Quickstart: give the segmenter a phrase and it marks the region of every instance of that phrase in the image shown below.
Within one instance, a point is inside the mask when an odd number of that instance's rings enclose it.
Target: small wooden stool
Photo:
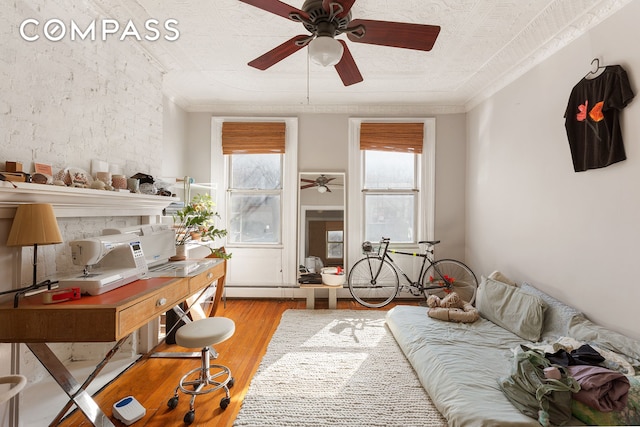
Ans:
[[[342,288],[342,286],[333,286],[321,284],[301,284],[299,288],[307,290],[306,309],[315,309],[315,289],[328,289],[329,291],[328,303],[329,309],[336,309],[337,303],[337,289]]]
[[[230,402],[230,394],[229,389],[234,385],[234,380],[228,367],[221,365],[210,365],[210,351],[212,346],[222,342],[233,336],[235,329],[235,323],[230,319],[223,317],[211,317],[189,323],[181,327],[176,333],[176,344],[188,348],[201,348],[201,366],[190,371],[182,377],[174,392],[174,396],[166,403],[170,409],[174,409],[178,404],[178,391],[191,395],[190,410],[184,415],[184,424],[192,424],[195,418],[195,410],[194,405],[196,396],[209,393],[223,388],[226,396],[221,399],[220,404],[221,409],[226,409]],[[214,359],[217,355],[214,349]]]

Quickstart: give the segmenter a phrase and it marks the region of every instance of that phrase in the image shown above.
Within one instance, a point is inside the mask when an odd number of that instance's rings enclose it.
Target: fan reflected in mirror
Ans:
[[[314,179],[301,178],[301,189],[316,188],[319,193],[331,192],[330,186],[333,185],[342,186],[342,183],[331,183],[337,178],[333,177],[328,177],[322,173],[321,175]]]

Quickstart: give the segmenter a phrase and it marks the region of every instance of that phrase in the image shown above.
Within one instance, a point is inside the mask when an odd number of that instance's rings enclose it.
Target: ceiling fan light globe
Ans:
[[[341,60],[344,49],[341,43],[337,40],[328,36],[318,36],[309,43],[309,55],[314,62],[325,67],[335,65]]]
[[[317,191],[320,193],[324,193],[327,192],[327,187],[323,185],[321,185],[317,187]]]

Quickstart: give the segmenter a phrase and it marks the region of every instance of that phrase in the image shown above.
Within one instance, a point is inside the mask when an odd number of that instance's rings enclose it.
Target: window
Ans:
[[[426,133],[427,125],[432,119],[424,119],[413,122],[391,121],[369,121],[353,119],[354,142],[349,156],[358,161],[351,164],[358,172],[359,180],[357,189],[361,194],[357,208],[353,206],[361,219],[361,235],[358,240],[379,241],[381,237],[388,237],[395,243],[413,244],[431,234],[432,204],[430,200],[433,177],[433,147],[427,142],[433,137],[433,127]]]
[[[228,241],[232,244],[252,243],[257,244],[281,244],[281,239],[280,225],[281,221],[282,179],[282,172],[283,154],[231,154],[229,161],[229,196],[230,216]]]
[[[343,230],[328,230],[327,233],[327,239],[326,247],[327,245],[327,250],[326,259],[339,259],[342,261],[344,254],[344,234]]]
[[[233,244],[282,244],[281,232],[283,189],[283,170],[285,146],[286,126],[284,122],[229,122],[222,123],[222,153],[228,156],[228,243]]]
[[[417,241],[416,232],[417,226],[416,222],[419,205],[417,172],[419,163],[419,158],[417,154],[410,153],[363,150],[363,159],[364,229],[365,240],[378,241],[382,237],[388,237],[393,241],[399,243],[411,243]]]

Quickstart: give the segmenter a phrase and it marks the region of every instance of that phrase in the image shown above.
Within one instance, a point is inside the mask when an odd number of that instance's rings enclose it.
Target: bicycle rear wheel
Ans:
[[[425,272],[422,279],[423,291],[426,299],[430,295],[435,295],[443,299],[448,293],[455,292],[464,300],[473,304],[475,300],[476,291],[478,283],[475,275],[469,267],[459,261],[447,259],[437,261],[430,266]],[[430,288],[438,285],[438,288]]]
[[[397,294],[399,286],[399,282],[397,273],[393,267],[388,261],[375,256],[364,258],[355,263],[349,274],[348,281],[349,290],[356,301],[365,307],[376,308],[383,307],[393,300]]]

